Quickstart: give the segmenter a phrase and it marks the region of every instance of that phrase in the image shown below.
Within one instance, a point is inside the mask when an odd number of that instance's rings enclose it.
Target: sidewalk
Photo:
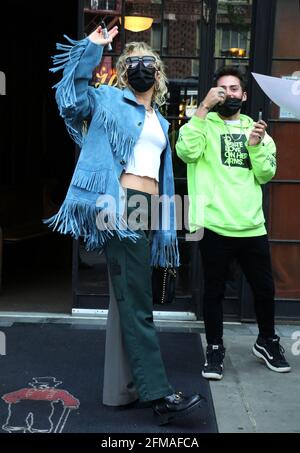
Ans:
[[[224,363],[224,375],[221,381],[211,382],[211,388],[219,431],[221,433],[300,433],[300,342],[298,346],[299,355],[293,355],[291,349],[296,340],[291,339],[293,332],[299,332],[300,339],[300,326],[292,325],[277,325],[277,333],[281,338],[281,343],[285,349],[285,355],[292,368],[290,373],[277,373],[270,370],[252,354],[251,350],[257,335],[257,328],[251,324],[243,325],[229,325],[224,328],[224,344],[226,348],[226,355]],[[202,333],[203,347],[206,343]]]

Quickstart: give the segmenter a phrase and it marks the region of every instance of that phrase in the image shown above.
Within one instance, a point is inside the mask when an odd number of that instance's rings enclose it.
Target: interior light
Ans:
[[[124,28],[127,30],[134,32],[139,32],[144,31],[148,29],[152,26],[153,20],[153,18],[142,16],[125,16],[124,19],[125,19],[125,23]],[[121,18],[119,18],[120,24],[121,22]]]
[[[229,51],[233,56],[238,57],[242,57],[246,56],[246,50],[241,48],[230,48]]]

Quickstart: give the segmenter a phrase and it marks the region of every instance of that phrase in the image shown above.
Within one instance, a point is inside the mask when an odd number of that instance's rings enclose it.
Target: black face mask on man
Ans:
[[[145,92],[149,90],[153,86],[155,82],[155,74],[156,70],[155,67],[145,67],[141,61],[140,61],[136,67],[127,69],[128,82],[135,91],[140,92]]]
[[[242,99],[234,98],[227,98],[223,104],[218,104],[216,107],[216,111],[222,116],[226,118],[235,115],[241,108],[243,103]]]

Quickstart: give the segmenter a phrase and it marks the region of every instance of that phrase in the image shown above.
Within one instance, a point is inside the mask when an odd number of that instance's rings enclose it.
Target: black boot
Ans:
[[[183,417],[190,413],[195,409],[199,407],[203,407],[206,403],[206,398],[199,394],[196,394],[189,397],[184,396],[181,392],[177,392],[155,401],[152,406],[156,420],[159,425],[163,425]]]

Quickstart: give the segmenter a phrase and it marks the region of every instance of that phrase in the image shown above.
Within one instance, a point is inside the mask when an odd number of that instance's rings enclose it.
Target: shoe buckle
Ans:
[[[181,399],[182,399],[183,395],[183,393],[181,392],[176,392],[175,395],[175,400],[178,401]]]

